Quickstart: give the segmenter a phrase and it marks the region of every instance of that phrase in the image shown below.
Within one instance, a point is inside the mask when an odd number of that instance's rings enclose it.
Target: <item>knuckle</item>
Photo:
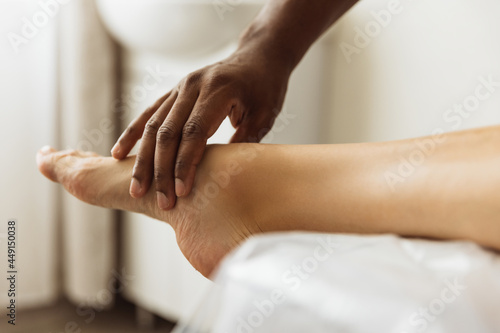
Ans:
[[[179,136],[179,132],[173,122],[169,122],[167,123],[162,125],[159,129],[157,133],[157,139],[158,143],[161,143],[173,141],[175,139]]]
[[[184,82],[184,86],[189,86],[197,84],[200,82],[202,75],[200,72],[194,72],[187,75]]]
[[[183,138],[185,139],[192,140],[196,140],[203,139],[205,135],[205,129],[203,125],[203,123],[199,117],[194,117],[194,118],[186,123],[183,129]]]
[[[222,86],[226,86],[230,84],[234,81],[231,75],[224,73],[214,73],[209,76],[207,80],[207,85],[212,88],[220,87]]]
[[[190,165],[187,161],[183,159],[179,159],[178,161],[177,159],[175,166],[176,174],[181,173],[189,169]]]
[[[161,125],[161,123],[159,120],[152,118],[147,122],[145,129],[145,134],[149,136],[156,136],[156,134],[158,131]]]
[[[186,79],[182,80],[172,89],[172,94],[177,97],[180,92],[182,86],[184,85],[185,80]]]

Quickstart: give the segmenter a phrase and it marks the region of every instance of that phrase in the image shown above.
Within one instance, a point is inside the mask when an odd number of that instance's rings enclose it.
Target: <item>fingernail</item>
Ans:
[[[186,191],[185,185],[183,181],[181,179],[177,178],[175,180],[175,191],[177,196],[180,197],[184,195]]]
[[[141,187],[140,183],[136,178],[132,178],[131,184],[130,186],[130,190],[129,190],[131,195],[134,196],[140,195],[141,191]]]
[[[165,194],[161,192],[157,192],[157,199],[159,208],[163,210],[167,210],[169,206],[169,201]]]
[[[120,148],[118,143],[116,143],[111,150],[111,154],[112,156],[119,153],[120,152]]]

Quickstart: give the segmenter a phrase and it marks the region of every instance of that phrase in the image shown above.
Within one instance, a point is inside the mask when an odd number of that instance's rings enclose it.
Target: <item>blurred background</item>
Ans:
[[[179,251],[172,229],[166,224],[132,213],[111,211],[89,206],[71,197],[39,174],[35,162],[36,151],[47,143],[59,149],[73,148],[94,151],[107,156],[117,137],[130,121],[191,71],[224,58],[235,49],[238,36],[264,4],[266,0],[0,0],[0,144],[2,155],[0,166],[0,277],[7,274],[7,220],[16,218],[18,225],[18,262],[17,326],[8,325],[2,309],[0,332],[104,332],[169,331],[177,320],[187,319],[212,284],[192,268]],[[393,140],[500,123],[500,3],[495,0],[365,0],[360,2],[319,40],[314,45],[293,74],[284,108],[294,118],[263,140],[269,143],[295,144],[336,143]],[[209,142],[226,143],[234,131],[227,120]],[[0,309],[8,304],[8,280],[0,278]],[[477,98],[477,89],[487,93]]]

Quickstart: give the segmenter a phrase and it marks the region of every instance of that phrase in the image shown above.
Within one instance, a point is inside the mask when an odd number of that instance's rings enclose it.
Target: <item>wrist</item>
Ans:
[[[290,76],[300,60],[298,53],[293,47],[280,40],[264,27],[259,27],[254,24],[247,28],[240,37],[235,55],[249,56],[253,60],[273,70],[273,71],[277,69]]]

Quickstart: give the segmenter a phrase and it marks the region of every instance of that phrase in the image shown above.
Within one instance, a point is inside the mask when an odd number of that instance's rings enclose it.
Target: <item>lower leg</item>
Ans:
[[[180,198],[173,210],[166,212],[158,209],[153,191],[140,199],[132,199],[127,193],[135,157],[119,161],[90,154],[45,152],[38,157],[40,171],[53,180],[61,182],[69,192],[86,202],[105,207],[136,211],[167,222],[175,229],[180,248],[195,267],[207,275],[225,254],[250,235],[259,232],[296,230],[330,232],[385,233],[446,239],[468,239],[500,250],[500,146],[500,127],[451,134],[437,138],[426,138],[396,142],[341,145],[293,146],[246,144],[215,146],[209,147],[198,170],[192,193],[187,197]],[[426,146],[422,162],[409,174],[402,175],[398,173],[403,160],[422,150]]]
[[[475,241],[481,245],[500,249],[500,164],[500,126],[429,137],[392,142],[339,145],[293,146],[269,146],[253,168],[254,176],[247,185],[250,191],[243,191],[242,195],[255,204],[254,219],[260,223],[262,230],[303,230],[352,233],[392,233],[404,236],[443,239],[463,239]]]

